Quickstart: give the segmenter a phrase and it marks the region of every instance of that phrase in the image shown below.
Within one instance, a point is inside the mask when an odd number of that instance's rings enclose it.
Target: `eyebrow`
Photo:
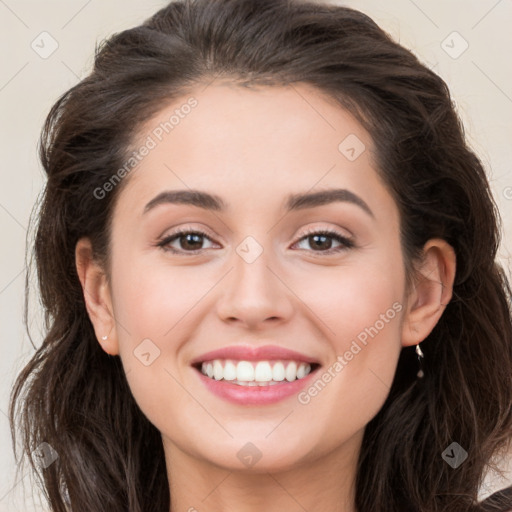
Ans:
[[[296,211],[329,204],[336,202],[346,202],[354,204],[359,207],[369,215],[374,218],[374,214],[365,201],[357,195],[346,189],[331,189],[312,193],[306,193],[292,194],[286,199],[285,207],[287,211]],[[144,209],[143,214],[159,205],[166,204],[183,204],[190,205],[212,211],[221,212],[228,210],[228,206],[221,197],[216,195],[197,190],[192,190],[180,190],[164,191],[147,203]]]

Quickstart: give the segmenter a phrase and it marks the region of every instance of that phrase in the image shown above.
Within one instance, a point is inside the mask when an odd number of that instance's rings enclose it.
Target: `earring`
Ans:
[[[420,347],[419,342],[416,346],[416,353],[418,357],[419,368],[420,368],[417,374],[418,379],[419,378],[423,378],[424,376],[422,360],[424,357],[424,355]]]
[[[104,336],[102,336],[102,340],[105,340],[103,341],[107,340],[108,336],[106,335]]]

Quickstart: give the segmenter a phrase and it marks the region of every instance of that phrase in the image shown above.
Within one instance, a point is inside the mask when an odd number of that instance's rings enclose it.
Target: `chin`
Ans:
[[[284,439],[277,437],[271,440],[263,436],[259,438],[230,439],[223,443],[212,443],[211,439],[204,451],[198,452],[195,456],[220,468],[235,472],[254,473],[252,474],[284,472],[295,468],[312,454],[313,447],[310,451],[304,444],[304,441],[286,443]]]

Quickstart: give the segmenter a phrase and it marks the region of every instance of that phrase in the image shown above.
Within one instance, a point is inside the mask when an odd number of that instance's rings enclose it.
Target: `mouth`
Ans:
[[[239,386],[254,387],[264,387],[282,385],[303,379],[311,373],[315,371],[320,365],[317,363],[294,360],[262,360],[256,361],[228,359],[212,359],[196,363],[193,366],[204,376],[211,380],[220,381]]]
[[[220,398],[238,406],[261,406],[273,404],[296,395],[311,382],[321,365],[318,360],[299,352],[275,345],[254,346],[249,344],[236,344],[206,353],[191,361],[191,365],[207,391]]]

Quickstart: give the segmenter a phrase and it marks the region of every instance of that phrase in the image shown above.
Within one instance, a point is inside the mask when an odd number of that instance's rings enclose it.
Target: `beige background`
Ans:
[[[1,342],[0,375],[0,512],[43,510],[23,497],[23,488],[28,494],[33,486],[26,472],[16,476],[7,419],[8,395],[14,376],[33,351],[22,323],[25,239],[30,210],[43,184],[42,172],[37,159],[36,144],[43,121],[49,109],[58,96],[77,82],[91,67],[95,43],[108,35],[139,23],[167,2],[154,0],[68,0],[64,1],[0,0],[1,66],[0,70],[1,146],[0,197],[1,258],[0,273],[0,310]],[[400,0],[385,2],[374,0],[342,2],[366,12],[405,46],[412,50],[447,81],[465,124],[470,142],[486,165],[497,203],[503,217],[505,238],[500,251],[501,260],[509,269],[512,265],[512,72],[510,55],[512,48],[512,2],[505,0]],[[37,299],[34,299],[30,323],[35,344],[41,340],[41,322]],[[507,485],[507,481],[490,475],[480,493],[481,497]],[[30,46],[40,44],[39,52],[51,50],[51,44],[59,44],[53,54],[44,59]],[[512,466],[512,458],[503,461],[503,467]],[[512,467],[507,477],[512,483]],[[41,38],[46,38],[42,49]]]

